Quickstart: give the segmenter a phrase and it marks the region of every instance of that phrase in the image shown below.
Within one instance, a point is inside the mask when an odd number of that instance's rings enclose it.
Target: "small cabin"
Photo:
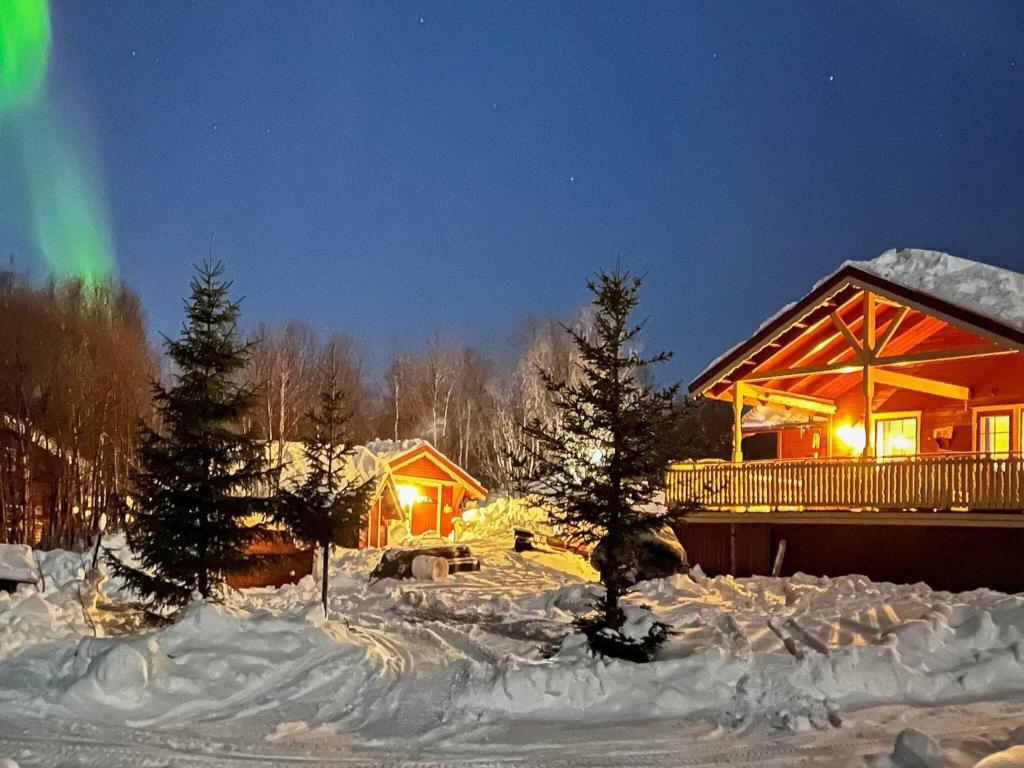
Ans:
[[[449,538],[465,503],[486,498],[487,492],[471,475],[425,440],[379,441],[356,447],[346,460],[343,473],[350,482],[371,482],[373,489],[370,507],[358,541],[359,547],[387,547],[395,527],[407,535]],[[286,530],[279,530],[250,548],[249,554],[257,556],[258,563],[251,571],[231,576],[228,581],[232,587],[275,586],[294,582],[311,572],[313,561],[312,548],[300,542],[295,542]],[[302,443],[297,442],[284,443],[281,482],[285,486],[301,483],[307,469]],[[275,443],[267,448],[272,464],[277,465],[277,447]]]
[[[481,484],[466,471],[425,440],[407,440],[403,441],[376,441],[368,444],[365,448],[386,464],[393,480],[400,511],[410,533],[414,536],[433,533],[443,538],[452,535],[455,517],[460,515],[465,502],[483,500],[488,494]],[[384,546],[385,540],[375,544],[371,542],[370,546]]]
[[[690,385],[690,394],[727,401],[733,408],[732,461],[679,462],[669,469],[667,499],[685,514],[680,533],[692,558],[711,573],[863,573],[874,578],[901,582],[923,580],[936,588],[958,589],[985,586],[1016,591],[1024,588],[1019,552],[1024,551],[1024,274],[938,252],[907,249],[889,251],[872,260],[845,264],[710,365]]]

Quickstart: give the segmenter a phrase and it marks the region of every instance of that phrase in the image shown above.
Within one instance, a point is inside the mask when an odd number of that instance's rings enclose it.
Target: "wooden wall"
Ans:
[[[432,461],[424,457],[422,457],[402,466],[394,472],[395,478],[397,483],[401,484],[406,478],[413,483],[418,478],[447,481],[453,480],[447,472]]]
[[[971,452],[975,450],[973,432],[974,407],[1024,404],[1024,355],[1006,355],[899,368],[900,371],[971,388],[971,398],[967,403],[902,389],[878,386],[873,404],[875,414],[921,411],[919,429],[921,453]],[[838,409],[833,420],[834,424],[862,422],[864,402],[859,374],[850,374],[851,387],[836,399]],[[807,458],[813,455],[810,442],[813,430],[783,429],[780,433],[778,458]],[[934,437],[935,429],[949,426],[953,427],[952,441],[946,449],[941,448]],[[833,441],[834,456],[849,455],[849,451],[837,441]],[[1020,425],[1014,424],[1013,445],[1020,447],[1021,441],[1016,431]],[[820,457],[828,454],[826,446],[819,452]],[[826,436],[822,436],[822,445],[827,444]]]
[[[780,430],[778,443],[779,451],[778,458],[782,459],[811,457],[815,456],[814,440],[817,435],[818,442],[817,457],[822,458],[828,456],[828,447],[829,436],[826,428],[817,426],[803,429],[795,428]]]
[[[294,583],[312,572],[313,560],[313,548],[298,546],[289,534],[282,532],[272,532],[268,538],[253,542],[246,553],[253,556],[253,568],[245,572],[229,576],[227,580],[228,585],[235,588],[243,588],[268,586],[279,587],[287,583]]]

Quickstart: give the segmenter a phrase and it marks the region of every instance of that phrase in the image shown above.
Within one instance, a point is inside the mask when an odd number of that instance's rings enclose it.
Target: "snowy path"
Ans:
[[[780,768],[799,765],[808,768],[889,768],[888,756],[897,733],[910,725],[937,735],[947,751],[949,768],[965,768],[1007,741],[1008,734],[1024,722],[1024,701],[915,709],[885,707],[856,712],[842,727],[799,734],[768,730],[761,726],[734,733],[685,723],[631,723],[594,729],[520,724],[476,734],[477,744],[414,752],[374,751],[337,741],[303,747],[269,744],[255,748],[253,743],[175,733],[87,727],[61,732],[51,723],[0,718],[0,753],[17,760],[22,768],[78,768],[102,766],[106,768],[249,768],[262,765],[359,768],[386,765],[426,768],[436,766],[514,768],[561,766],[568,768],[610,768],[614,766],[699,768],[717,766]]]

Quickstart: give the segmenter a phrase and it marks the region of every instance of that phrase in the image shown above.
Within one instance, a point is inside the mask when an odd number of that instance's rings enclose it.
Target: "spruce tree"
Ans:
[[[625,618],[619,601],[628,588],[623,573],[624,542],[629,536],[664,525],[667,514],[643,508],[664,485],[667,458],[664,432],[678,387],[659,389],[651,385],[650,367],[670,359],[670,352],[643,358],[637,347],[642,324],[632,324],[630,318],[636,308],[641,280],[617,269],[611,273],[602,272],[586,286],[593,295],[594,319],[592,332],[566,327],[579,353],[580,375],[568,380],[540,370],[547,391],[560,416],[553,424],[534,419],[524,428],[533,452],[534,467],[530,479],[548,507],[551,523],[576,542],[593,545],[604,542],[605,556],[600,575],[605,591],[596,616],[579,617],[577,624],[588,636],[593,651],[640,660],[649,659],[668,631],[664,624],[656,624],[639,645],[618,635]]]
[[[314,543],[321,549],[322,559],[321,602],[326,617],[329,574],[329,555],[334,546],[356,547],[367,513],[375,478],[365,478],[350,469],[350,459],[354,452],[351,442],[352,411],[347,408],[346,395],[340,384],[340,371],[336,349],[333,344],[328,346],[321,363],[321,385],[317,407],[307,415],[311,433],[303,442],[303,453],[306,465],[306,474],[297,488],[283,490],[277,517],[300,539]]]
[[[245,549],[262,533],[261,527],[247,524],[247,517],[264,510],[266,490],[273,482],[263,444],[243,434],[238,426],[253,404],[254,389],[239,382],[251,348],[238,339],[239,304],[229,298],[230,282],[224,280],[222,264],[207,262],[197,269],[186,305],[186,319],[180,339],[164,338],[164,345],[176,371],[172,387],[154,384],[154,398],[161,428],[156,431],[143,424],[139,471],[136,475],[134,519],[127,528],[127,542],[142,566],[137,569],[112,558],[112,566],[128,587],[152,604],[167,606],[186,604],[195,592],[204,599],[217,598],[228,574],[244,571],[252,562]]]

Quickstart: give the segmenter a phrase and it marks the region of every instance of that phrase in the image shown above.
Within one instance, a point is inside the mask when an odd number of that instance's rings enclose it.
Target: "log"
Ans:
[[[419,555],[413,558],[411,565],[411,571],[414,578],[421,580],[438,582],[446,580],[449,574],[449,562],[446,558],[427,555]]]

